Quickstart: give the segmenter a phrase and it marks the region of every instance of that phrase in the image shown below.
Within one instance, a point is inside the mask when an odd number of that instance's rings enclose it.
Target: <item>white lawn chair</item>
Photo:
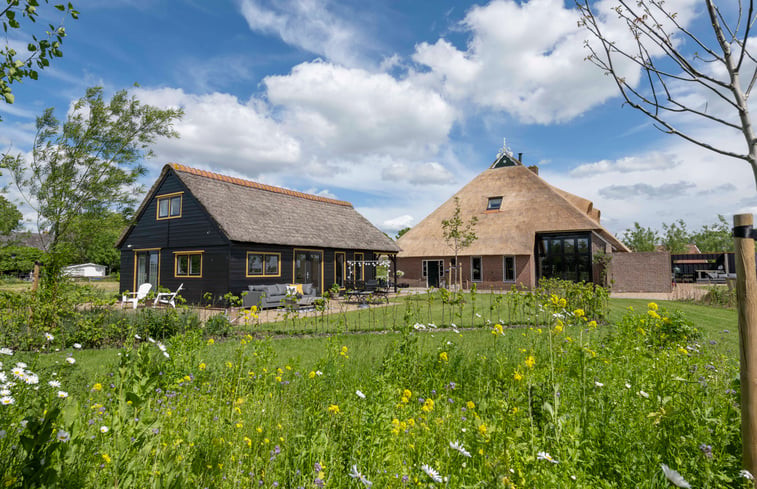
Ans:
[[[138,288],[137,292],[130,292],[122,294],[122,302],[121,300],[122,308],[128,302],[132,303],[135,310],[140,300],[144,300],[149,292],[152,286],[150,283],[143,283]]]
[[[183,282],[174,292],[162,293],[158,293],[153,303],[153,307],[157,307],[157,304],[160,303],[170,305],[175,308],[175,299],[177,295],[183,288]]]

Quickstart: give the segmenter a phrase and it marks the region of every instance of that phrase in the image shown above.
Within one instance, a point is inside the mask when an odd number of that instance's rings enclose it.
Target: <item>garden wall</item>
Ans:
[[[668,252],[651,252],[623,253],[613,253],[609,268],[608,277],[612,284],[612,291],[617,292],[646,292],[669,293],[672,289],[671,260]]]

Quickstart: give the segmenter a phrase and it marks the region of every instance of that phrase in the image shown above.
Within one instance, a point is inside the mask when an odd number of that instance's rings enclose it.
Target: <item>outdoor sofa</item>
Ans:
[[[317,290],[311,283],[306,284],[302,284],[302,292],[297,291],[295,295],[286,296],[288,289],[294,286],[285,284],[261,285],[249,285],[247,294],[243,300],[243,307],[248,308],[254,305],[261,309],[274,308],[286,305],[288,299],[293,303],[303,303],[312,304],[312,302],[317,296]]]

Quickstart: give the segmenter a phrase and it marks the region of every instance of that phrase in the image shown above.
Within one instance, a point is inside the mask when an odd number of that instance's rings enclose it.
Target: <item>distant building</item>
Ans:
[[[474,230],[478,237],[469,247],[460,250],[456,270],[461,274],[464,285],[502,289],[515,285],[530,288],[536,286],[540,279],[552,277],[575,281],[601,282],[601,269],[593,260],[597,253],[628,252],[628,248],[600,224],[600,213],[590,201],[552,186],[538,175],[538,168],[524,166],[519,160],[502,153],[495,162],[399,239],[398,269],[404,272],[403,282],[416,286],[440,286],[451,282],[450,271],[455,269],[454,253],[443,237],[442,221],[451,218],[455,210],[455,197],[459,199],[463,222],[475,216],[479,220]]]
[[[67,276],[85,278],[103,278],[106,274],[106,266],[92,263],[86,263],[84,264],[80,264],[68,266],[63,268],[62,273]]]

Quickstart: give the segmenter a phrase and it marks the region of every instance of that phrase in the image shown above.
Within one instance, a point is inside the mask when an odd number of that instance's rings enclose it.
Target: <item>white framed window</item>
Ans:
[[[503,198],[502,196],[497,196],[499,197],[489,197],[488,200],[487,207],[486,211],[496,211],[500,209],[501,207],[502,202]]]
[[[503,282],[515,282],[516,278],[516,267],[515,256],[503,256]]]
[[[483,277],[482,268],[482,257],[478,256],[471,256],[471,280],[474,282],[481,282]]]

